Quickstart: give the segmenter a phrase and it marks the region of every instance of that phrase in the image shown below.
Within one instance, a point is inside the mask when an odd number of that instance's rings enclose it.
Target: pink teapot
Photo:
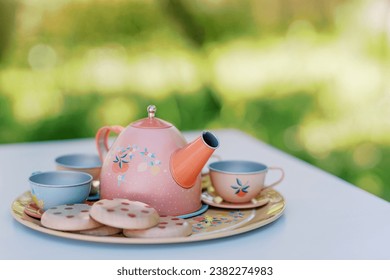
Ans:
[[[155,117],[156,107],[151,104],[147,109],[148,117],[132,123],[125,128],[120,126],[106,126],[99,129],[96,135],[96,143],[100,158],[103,163],[100,178],[100,195],[101,199],[125,198],[146,203],[152,206],[162,215],[183,215],[199,210],[201,206],[201,181],[200,174],[203,167],[219,144],[218,139],[210,131],[204,131],[200,137],[188,144],[178,129],[168,122]],[[108,141],[110,131],[119,134],[109,149]]]

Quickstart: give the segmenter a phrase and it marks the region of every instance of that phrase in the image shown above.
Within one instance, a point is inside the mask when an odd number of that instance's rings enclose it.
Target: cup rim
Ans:
[[[63,167],[67,168],[78,169],[82,169],[101,168],[102,166],[102,164],[100,159],[98,155],[94,154],[86,154],[79,153],[75,154],[66,154],[56,157],[55,160],[56,164]],[[98,158],[100,163],[101,164],[95,165],[97,164],[83,165],[85,166],[77,165],[73,165],[61,162],[61,161],[71,157],[91,157]]]
[[[213,171],[226,174],[238,174],[243,175],[248,174],[257,174],[265,172],[269,171],[268,170],[268,166],[262,163],[254,161],[246,160],[220,160],[222,161],[217,161],[210,164],[209,165],[208,167],[210,171]],[[227,170],[223,169],[218,165],[222,165],[220,164],[225,164],[232,165],[230,164],[240,165],[249,164],[253,166],[255,170],[247,171],[243,171],[237,170],[239,171],[231,170]]]
[[[68,188],[77,187],[82,185],[89,184],[92,182],[93,178],[89,173],[78,171],[71,171],[60,170],[56,171],[50,171],[38,172],[34,173],[29,177],[29,181],[32,185],[37,186],[48,188]],[[45,184],[36,182],[31,179],[35,176],[38,176],[44,174],[51,174],[49,173],[54,173],[59,174],[57,173],[68,174],[82,174],[88,177],[87,181],[82,181],[78,183],[74,184],[63,184],[59,185],[51,184]]]

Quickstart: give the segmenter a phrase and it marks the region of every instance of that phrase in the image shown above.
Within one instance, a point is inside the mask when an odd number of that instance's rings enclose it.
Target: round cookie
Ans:
[[[24,213],[31,217],[38,219],[41,219],[42,213],[43,215],[44,210],[43,210],[37,206],[34,202],[29,202],[31,203],[27,204],[24,210]]]
[[[79,231],[78,233],[87,235],[102,236],[109,236],[123,232],[122,231],[122,229],[104,225],[103,226],[93,229]]]
[[[41,219],[41,224],[45,227],[57,230],[66,231],[75,231],[91,229],[96,228],[102,226],[102,224],[92,219],[89,214],[91,206],[84,204],[68,204],[66,205],[62,205],[55,207],[50,208],[43,213]]]
[[[144,203],[136,201],[131,201],[127,199],[121,199],[117,198],[115,199],[102,199],[93,204],[91,208],[90,214],[92,218],[103,224],[117,228],[130,229],[144,229],[152,227],[157,224],[159,220],[159,216],[156,210],[150,206]]]
[[[158,224],[154,227],[148,229],[140,230],[124,229],[123,234],[128,237],[144,238],[169,237],[183,237],[188,236],[192,234],[192,227],[190,223],[183,219],[171,216],[161,216]]]

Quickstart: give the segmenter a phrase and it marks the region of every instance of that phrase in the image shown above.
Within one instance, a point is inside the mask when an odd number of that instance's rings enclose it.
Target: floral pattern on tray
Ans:
[[[193,218],[189,221],[192,225],[193,232],[194,234],[211,232],[229,230],[241,225],[244,221],[246,223],[254,217],[254,211],[247,211],[235,210],[231,211],[221,210],[213,210],[206,212],[206,214],[198,216]]]

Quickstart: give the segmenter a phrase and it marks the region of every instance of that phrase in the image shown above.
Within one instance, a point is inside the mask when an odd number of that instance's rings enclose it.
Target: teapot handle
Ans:
[[[108,141],[110,133],[113,132],[117,134],[120,134],[124,129],[124,127],[117,125],[115,126],[105,126],[99,129],[97,133],[95,138],[96,144],[100,159],[103,162],[109,150]]]

